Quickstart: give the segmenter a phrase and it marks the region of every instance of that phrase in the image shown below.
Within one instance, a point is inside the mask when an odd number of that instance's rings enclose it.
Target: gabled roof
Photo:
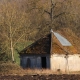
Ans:
[[[77,52],[77,51],[68,40],[58,33],[57,32],[53,32],[51,29],[51,33],[41,38],[32,44],[21,51],[20,54],[57,54],[55,53],[60,54],[76,54]]]
[[[26,54],[24,53],[31,54],[49,54],[50,53],[51,41],[51,34],[49,34],[41,38],[29,46],[24,49],[19,53],[21,53]]]

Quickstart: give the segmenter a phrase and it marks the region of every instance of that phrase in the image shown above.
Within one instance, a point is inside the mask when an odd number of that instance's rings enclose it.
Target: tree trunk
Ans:
[[[53,17],[53,4],[52,0],[51,1],[51,11],[50,9],[51,12],[50,13],[51,23],[52,25]],[[51,25],[51,27],[52,27],[52,26]]]
[[[11,41],[11,50],[12,60],[14,63],[14,53],[12,43],[12,38]]]
[[[10,46],[12,59],[13,63],[14,61],[14,55],[13,46],[12,35],[12,30],[10,25]]]

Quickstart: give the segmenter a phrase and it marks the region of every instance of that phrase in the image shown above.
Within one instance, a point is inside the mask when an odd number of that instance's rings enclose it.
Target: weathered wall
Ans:
[[[55,54],[51,55],[51,58],[50,56],[46,56],[46,67],[52,69],[54,71],[59,71],[59,70],[63,72],[67,72],[76,71],[80,71],[80,55],[76,54],[77,55],[67,55],[69,56],[64,55]],[[21,57],[21,66],[24,68],[28,67],[27,66],[27,62],[28,64],[27,59],[31,59],[30,60],[31,63],[30,68],[36,68],[41,69],[42,67],[41,61],[41,57],[44,57],[42,56],[32,56],[34,55],[31,56],[27,55],[29,56],[25,56]]]
[[[44,57],[42,56],[35,56],[31,55],[33,56],[29,55],[31,56],[27,55],[29,56],[21,56],[20,59],[20,63],[23,68],[26,68],[27,66],[27,62],[28,64],[27,60],[30,59],[30,64],[31,62],[30,68],[36,68],[41,69],[42,67],[41,61],[41,57]],[[46,58],[46,67],[49,68],[50,68],[50,57],[49,56],[45,56]]]
[[[76,54],[77,55],[67,55],[69,56],[64,55],[55,54],[51,55],[51,56],[50,60],[51,58],[50,64],[51,62],[51,69],[54,71],[58,71],[59,70],[65,72],[78,71],[80,71],[80,55]]]

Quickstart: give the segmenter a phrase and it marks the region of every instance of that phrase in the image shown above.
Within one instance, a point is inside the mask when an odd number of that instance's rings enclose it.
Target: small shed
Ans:
[[[20,55],[20,65],[24,68],[35,68],[40,69],[44,68],[53,70],[54,71],[59,71],[57,70],[65,72],[66,71],[80,71],[80,54],[78,54],[78,52],[72,44],[65,38],[60,34],[56,32],[53,32],[51,29],[51,32],[47,35],[41,38],[24,49],[19,53]]]

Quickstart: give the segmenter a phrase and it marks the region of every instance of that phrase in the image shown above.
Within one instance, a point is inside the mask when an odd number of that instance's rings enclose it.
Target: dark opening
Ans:
[[[41,57],[42,68],[46,68],[46,57]]]
[[[31,61],[28,57],[26,67],[29,68],[31,68]]]

